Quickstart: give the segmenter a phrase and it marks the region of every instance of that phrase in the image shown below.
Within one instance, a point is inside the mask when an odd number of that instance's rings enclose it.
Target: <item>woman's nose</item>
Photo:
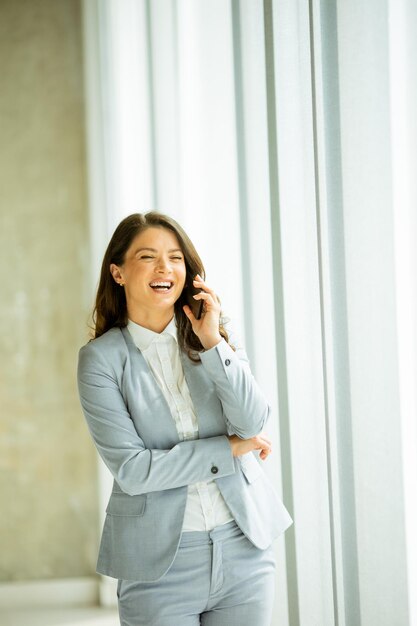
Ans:
[[[169,263],[168,259],[162,259],[158,261],[157,267],[157,271],[161,272],[170,271],[171,269],[170,263]]]

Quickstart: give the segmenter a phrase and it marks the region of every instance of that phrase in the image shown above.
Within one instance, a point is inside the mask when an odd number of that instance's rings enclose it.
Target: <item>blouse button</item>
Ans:
[[[228,366],[229,366],[231,362],[230,359],[226,359],[225,361],[225,365]]]
[[[213,466],[211,469],[211,471],[213,474],[217,474],[218,472],[218,468],[217,466]]]

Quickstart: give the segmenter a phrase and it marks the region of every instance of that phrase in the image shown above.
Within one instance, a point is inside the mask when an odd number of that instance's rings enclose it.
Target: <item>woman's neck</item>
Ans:
[[[128,309],[128,318],[135,323],[152,331],[160,334],[166,327],[172,319],[174,315],[174,307],[168,311],[152,310],[154,311],[140,310],[132,311]]]

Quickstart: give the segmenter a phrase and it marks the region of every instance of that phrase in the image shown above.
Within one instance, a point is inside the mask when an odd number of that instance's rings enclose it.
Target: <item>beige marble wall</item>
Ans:
[[[85,342],[89,302],[88,289],[88,248],[82,67],[81,12],[79,0],[0,0],[0,231],[1,235],[0,344],[0,482],[1,504],[0,527],[0,581],[84,576],[94,572],[97,546],[98,524],[96,456],[80,410],[76,389],[75,372],[78,347]]]

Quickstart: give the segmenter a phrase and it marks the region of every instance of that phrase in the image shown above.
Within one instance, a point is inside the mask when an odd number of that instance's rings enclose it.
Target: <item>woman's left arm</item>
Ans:
[[[200,353],[201,362],[206,372],[215,385],[227,421],[231,431],[243,439],[248,439],[260,434],[270,414],[271,408],[255,380],[250,369],[249,360],[244,350],[231,332],[227,329],[230,343],[235,347],[235,352],[219,333],[220,302],[218,297],[212,289],[198,275],[193,283],[204,291],[193,297],[204,300],[204,313],[201,319],[197,320],[188,306],[184,305],[184,311],[190,320],[194,331],[200,339],[205,351]]]
[[[210,349],[200,353],[201,362],[207,374],[214,383],[226,417],[233,432],[243,439],[248,439],[261,433],[269,417],[271,408],[258,385],[250,369],[249,361],[245,351],[237,342],[233,334],[228,331],[230,343],[236,347],[235,352],[223,338],[220,342]]]

